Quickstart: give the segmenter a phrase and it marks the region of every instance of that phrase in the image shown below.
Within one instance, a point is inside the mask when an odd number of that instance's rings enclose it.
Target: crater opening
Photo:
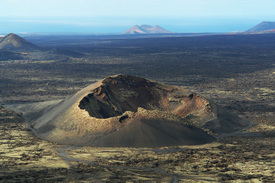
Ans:
[[[203,108],[207,105],[207,101],[199,97],[195,94],[189,92],[185,94],[181,93],[174,92],[175,88],[155,82],[141,78],[125,75],[116,75],[118,76],[109,77],[102,81],[102,85],[96,88],[89,94],[82,99],[79,104],[80,109],[84,109],[88,112],[90,116],[102,119],[119,116],[128,111],[137,112],[139,107],[143,108],[147,110],[152,110],[169,111],[182,117],[186,115],[199,108]]]
[[[103,119],[122,115],[124,112],[129,111],[136,112],[139,107],[149,110],[158,109],[164,108],[161,103],[161,99],[164,94],[165,93],[156,88],[156,84],[145,79],[141,78],[134,77],[126,75],[119,75],[116,77],[111,77],[107,78],[103,81],[101,86],[93,90],[90,94],[86,96],[80,101],[79,105],[80,109],[85,109],[90,115],[90,116]]]

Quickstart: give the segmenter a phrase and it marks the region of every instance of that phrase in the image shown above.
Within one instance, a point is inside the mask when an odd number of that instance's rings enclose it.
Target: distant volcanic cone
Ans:
[[[174,33],[169,31],[168,31],[161,27],[157,25],[156,26],[144,25],[136,25],[131,28],[123,32],[122,34],[169,34]]]
[[[215,105],[210,103],[205,99],[181,87],[167,85],[141,78],[125,75],[115,75],[87,87],[57,105],[32,123],[32,126],[36,133],[43,138],[63,144],[95,146],[138,147],[153,147],[177,145],[182,145],[203,144],[214,140],[214,137],[208,134],[200,128],[207,128],[215,132],[232,131],[243,127],[238,117],[219,110]],[[219,115],[226,115],[221,123],[219,120]]]
[[[15,34],[11,33],[1,39],[0,40],[0,49],[15,50],[38,50],[39,48],[39,47],[31,43],[19,36]]]
[[[266,33],[270,32],[274,32],[275,28],[275,22],[263,21],[265,22],[262,22],[259,24],[253,27],[246,31],[247,32],[261,32],[263,33],[268,32]]]

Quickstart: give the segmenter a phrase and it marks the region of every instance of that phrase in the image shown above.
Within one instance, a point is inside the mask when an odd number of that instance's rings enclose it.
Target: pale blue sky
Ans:
[[[0,32],[82,32],[105,33],[119,33],[136,24],[144,24],[159,25],[173,32],[221,32],[242,31],[247,29],[262,21],[275,21],[275,0],[0,0]]]

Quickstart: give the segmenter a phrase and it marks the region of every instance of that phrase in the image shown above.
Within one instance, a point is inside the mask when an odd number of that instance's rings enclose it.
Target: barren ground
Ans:
[[[242,132],[232,134],[213,143],[197,146],[184,146],[164,147],[155,149],[149,148],[105,148],[64,146],[46,141],[38,138],[30,131],[21,115],[5,108],[0,108],[0,182],[274,182],[275,178],[275,99],[275,74],[273,52],[268,49],[264,52],[259,51],[264,59],[269,58],[269,68],[253,69],[248,72],[237,72],[226,77],[216,77],[200,74],[173,75],[170,63],[166,74],[138,70],[144,67],[138,67],[126,65],[125,67],[115,66],[111,72],[107,71],[112,67],[105,63],[101,67],[92,64],[105,60],[106,56],[99,55],[93,60],[73,60],[67,63],[57,61],[47,61],[38,63],[34,61],[0,61],[1,81],[1,102],[5,107],[14,109],[20,106],[26,110],[34,109],[26,106],[33,106],[37,109],[42,103],[33,103],[44,101],[43,106],[54,102],[52,100],[60,99],[70,95],[74,92],[108,75],[116,74],[124,70],[146,77],[171,84],[184,85],[222,106],[246,119],[254,122],[254,126]],[[239,61],[247,59],[247,68],[257,68],[257,62],[249,62],[252,58],[247,58],[250,52],[242,51],[244,56],[238,55]],[[89,62],[89,67],[101,68],[90,73],[81,65],[75,63]],[[224,49],[217,51],[214,60],[232,57],[224,55]],[[118,60],[127,62],[121,56],[114,56],[112,61]],[[174,53],[175,49],[171,54],[176,57],[184,52]],[[137,61],[147,55],[142,51],[142,57],[136,57]],[[146,53],[157,60],[153,53]],[[197,69],[192,63],[190,68]],[[71,67],[64,67],[68,63]],[[235,66],[241,68],[246,66]],[[202,54],[207,55],[208,51]]]

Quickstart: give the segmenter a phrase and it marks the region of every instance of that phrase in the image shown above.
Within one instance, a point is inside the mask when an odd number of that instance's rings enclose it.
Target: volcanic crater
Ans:
[[[106,78],[85,88],[74,95],[66,99],[49,110],[37,119],[32,122],[32,126],[37,135],[48,140],[64,144],[89,146],[144,147],[155,147],[177,145],[188,145],[208,143],[216,139],[204,130],[207,129],[215,133],[233,132],[242,128],[249,124],[242,120],[236,115],[229,113],[202,97],[182,87],[167,85],[142,78],[126,75],[114,75]]]

